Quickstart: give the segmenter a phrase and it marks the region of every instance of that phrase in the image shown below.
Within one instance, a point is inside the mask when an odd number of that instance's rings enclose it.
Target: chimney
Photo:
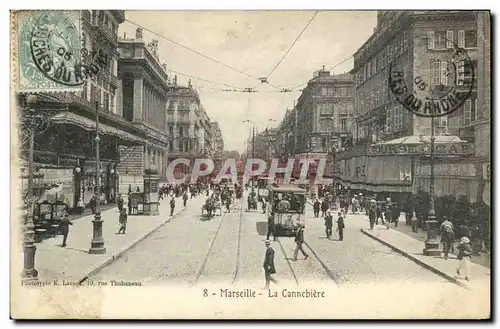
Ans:
[[[124,39],[126,39],[126,32],[124,32]]]
[[[165,64],[163,64],[161,65],[164,71],[167,72],[167,65]]]

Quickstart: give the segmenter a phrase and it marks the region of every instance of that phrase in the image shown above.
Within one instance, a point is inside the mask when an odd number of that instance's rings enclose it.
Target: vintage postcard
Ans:
[[[11,255],[11,317],[15,319],[489,319],[491,312],[491,51],[490,12],[454,10],[380,11],[133,11],[135,10],[11,10]]]

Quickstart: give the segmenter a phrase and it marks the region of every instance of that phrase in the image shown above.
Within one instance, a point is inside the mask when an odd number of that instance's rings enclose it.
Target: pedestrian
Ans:
[[[344,219],[341,212],[338,213],[337,226],[337,230],[339,234],[339,241],[343,241],[343,232],[345,227],[344,220]]]
[[[375,199],[371,199],[367,207],[368,214],[370,225],[370,229],[373,230],[374,228],[376,217],[376,207],[377,207]]]
[[[440,227],[441,242],[443,243],[443,247],[444,259],[446,260],[448,259],[448,255],[450,251],[451,246],[455,240],[453,224],[448,220],[446,216],[443,217],[444,220]]]
[[[67,239],[69,231],[69,225],[73,225],[73,224],[69,219],[68,214],[65,212],[64,216],[59,225],[59,230],[63,236],[63,239],[61,247],[66,247],[67,243]]]
[[[132,213],[132,202],[131,193],[129,193],[128,196],[127,204],[128,210],[128,214],[131,215]]]
[[[266,239],[269,240],[270,236],[271,232],[272,233],[274,241],[276,241],[277,240],[276,235],[276,229],[274,219],[274,215],[272,212],[268,217],[268,230]]]
[[[77,204],[77,207],[79,211],[79,214],[83,214],[85,210],[85,205],[82,199],[82,197],[80,197]]]
[[[276,273],[276,271],[274,263],[274,254],[275,254],[274,250],[271,246],[271,242],[268,240],[265,241],[266,250],[265,257],[263,265],[265,273],[265,289],[269,289],[270,284],[271,280],[273,283],[277,283],[277,282],[271,275]]]
[[[323,199],[321,205],[321,207],[322,215],[320,216],[325,217],[326,215],[326,211],[327,211],[329,207],[328,203],[326,199]]]
[[[313,207],[314,217],[317,218],[319,217],[320,205],[320,204],[319,200],[316,199],[313,205]]]
[[[389,231],[390,227],[389,224],[393,217],[393,214],[391,200],[392,199],[388,198],[386,200],[385,219],[386,227]]]
[[[119,215],[119,222],[120,226],[119,230],[117,234],[126,234],[127,216],[127,212],[123,207]]]
[[[457,248],[458,248],[459,252],[457,258],[460,261],[456,271],[459,276],[463,273],[465,274],[465,280],[469,281],[470,277],[470,259],[473,251],[468,237],[462,237],[460,243]]]
[[[299,227],[297,231],[296,232],[295,238],[296,248],[295,248],[293,260],[297,262],[297,258],[299,250],[300,250],[304,257],[304,259],[308,259],[308,254],[304,251],[303,247],[304,239],[304,225],[303,223],[299,223]]]
[[[380,224],[379,223],[379,217],[382,223],[383,225],[384,223],[384,219],[382,213],[383,213],[382,209],[382,205],[381,202],[379,202],[377,203],[376,212],[376,225]]]
[[[122,208],[123,210],[124,201],[123,196],[122,198],[121,192],[119,195],[118,193],[117,203],[118,209],[121,214]]]
[[[330,210],[329,209],[326,211],[325,218],[325,231],[327,239],[331,239],[330,238],[332,234],[333,220],[332,215]]]
[[[90,204],[92,214],[95,214],[96,212],[96,210],[97,200],[95,195],[94,194],[89,202],[89,206]]]
[[[174,211],[175,207],[175,199],[173,196],[170,201],[170,216],[173,216]]]
[[[185,191],[183,195],[183,206],[186,207],[188,198],[187,191]]]
[[[421,218],[419,217],[422,215],[418,215],[418,217],[415,213],[415,215],[413,215],[411,219],[412,227],[412,232],[417,233],[418,233],[418,224]]]

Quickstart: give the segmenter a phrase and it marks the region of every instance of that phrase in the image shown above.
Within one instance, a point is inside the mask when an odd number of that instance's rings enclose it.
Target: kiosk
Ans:
[[[160,176],[154,165],[151,165],[151,167],[145,170],[143,178],[144,178],[144,196],[143,211],[143,215],[150,216],[155,216],[159,215],[159,184]]]

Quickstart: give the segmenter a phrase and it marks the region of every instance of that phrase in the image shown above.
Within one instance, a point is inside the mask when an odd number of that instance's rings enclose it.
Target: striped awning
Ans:
[[[76,125],[86,130],[95,130],[96,126],[95,121],[81,116],[71,112],[61,112],[51,117],[51,122],[58,124],[69,124]],[[116,136],[123,140],[142,143],[146,143],[145,139],[142,138],[129,133],[107,125],[100,123],[99,126],[99,131],[101,134],[110,135]]]

